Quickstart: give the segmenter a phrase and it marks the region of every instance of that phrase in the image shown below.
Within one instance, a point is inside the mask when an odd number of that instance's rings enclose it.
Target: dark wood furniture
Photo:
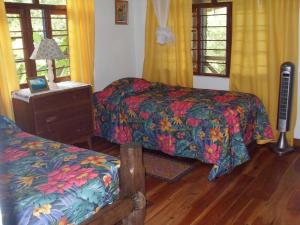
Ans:
[[[112,225],[117,223],[122,220],[123,225],[144,225],[146,201],[145,196],[145,169],[143,164],[142,153],[142,149],[141,145],[132,144],[130,145],[120,145],[120,155],[121,165],[119,170],[120,178],[120,192],[119,199],[112,204],[101,209],[92,217],[80,224],[83,225]]]
[[[29,102],[24,101],[14,97],[12,98],[16,124],[23,130],[29,133],[60,142],[71,144],[87,141],[91,149],[91,136],[93,132],[92,96],[91,86],[87,85],[85,86],[75,87],[37,95],[34,95],[29,98]]]

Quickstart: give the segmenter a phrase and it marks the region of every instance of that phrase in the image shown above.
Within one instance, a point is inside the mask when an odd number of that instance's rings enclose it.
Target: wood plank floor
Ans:
[[[247,163],[237,168],[230,174],[219,178],[215,181],[209,182],[207,178],[210,168],[210,166],[199,162],[194,170],[185,176],[178,182],[170,184],[149,176],[146,177],[146,198],[152,203],[147,209],[145,225],[247,225],[300,225],[300,150],[282,157],[277,156],[270,150],[270,146],[265,145],[263,146],[258,146],[251,150],[252,159]],[[116,155],[118,150],[118,146],[105,141],[101,139],[94,139],[92,147],[96,150],[102,150],[106,153]]]

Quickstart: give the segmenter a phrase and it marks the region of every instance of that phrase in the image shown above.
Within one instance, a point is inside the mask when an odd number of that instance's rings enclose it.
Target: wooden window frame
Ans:
[[[197,11],[198,10],[202,8],[215,8],[226,7],[227,9],[227,17],[226,30],[227,28],[226,37],[226,70],[225,75],[213,73],[205,73],[201,72],[200,65],[201,67],[201,49],[199,48],[201,44],[202,39],[201,38],[200,32],[198,32],[197,33],[197,45],[198,49],[196,50],[197,52],[197,66],[195,71],[193,65],[193,71],[195,76],[201,76],[216,77],[229,78],[230,74],[231,53],[232,39],[232,2],[218,2],[218,0],[212,0],[212,2],[210,3],[193,3],[193,14],[196,10],[196,14],[197,24],[196,29],[199,31],[201,30],[200,25],[201,27],[200,15]],[[192,36],[192,41],[194,41],[194,39]],[[193,60],[193,64],[194,66],[194,62]]]
[[[66,15],[66,19],[68,20],[67,9],[66,5],[56,5],[40,4],[38,0],[33,0],[33,3],[19,3],[5,2],[6,13],[19,14],[21,18],[21,29],[23,46],[24,54],[24,58],[26,73],[27,78],[32,78],[37,77],[37,71],[36,64],[35,60],[31,60],[30,57],[34,50],[33,33],[33,29],[31,25],[31,19],[30,10],[34,9],[38,10],[42,10],[45,20],[43,21],[45,27],[44,36],[48,38],[52,38],[51,15]],[[70,75],[62,77],[56,77],[55,60],[53,60],[53,65],[54,81],[59,82],[63,81],[70,80]],[[27,88],[29,85],[25,84],[20,84],[20,88]],[[69,37],[68,28],[68,22],[67,25],[67,34]],[[69,56],[66,58],[69,59]]]

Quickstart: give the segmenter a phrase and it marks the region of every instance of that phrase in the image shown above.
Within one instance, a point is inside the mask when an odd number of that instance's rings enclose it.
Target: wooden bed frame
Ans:
[[[82,225],[112,225],[122,221],[124,225],[143,225],[145,216],[145,207],[146,203],[145,196],[145,170],[143,165],[142,154],[142,147],[139,145],[132,144],[130,145],[120,145],[120,151],[121,165],[119,170],[120,178],[120,193],[119,198],[110,205],[105,207],[101,209],[92,217],[80,224]]]

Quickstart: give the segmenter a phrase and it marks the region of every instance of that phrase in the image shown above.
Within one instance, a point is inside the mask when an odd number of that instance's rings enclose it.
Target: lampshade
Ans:
[[[41,42],[34,50],[30,58],[31,59],[39,60],[40,59],[46,59],[50,60],[55,59],[61,59],[65,58],[65,56],[62,52],[57,44],[53,39],[48,39],[46,38],[41,41]]]

